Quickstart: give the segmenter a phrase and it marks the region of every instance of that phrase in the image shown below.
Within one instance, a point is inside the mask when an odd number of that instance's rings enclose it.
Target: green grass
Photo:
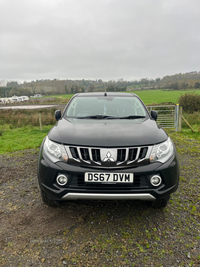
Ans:
[[[10,130],[10,125],[4,125],[4,128],[2,133],[0,137],[0,154],[3,154],[7,152],[12,152],[26,149],[39,148],[41,144],[43,139],[48,133],[52,126],[44,126],[42,131],[41,132],[39,127],[26,126],[26,127],[11,129]]]
[[[200,142],[200,132],[198,132],[199,128],[200,128],[199,125],[192,125],[192,126],[195,131],[195,133],[193,132],[192,131],[190,128],[182,128],[181,132],[179,133],[178,134],[186,138],[194,139]]]
[[[196,143],[200,145],[200,133],[198,132],[192,132],[192,130],[188,128],[186,129],[187,128],[182,128],[181,132],[175,132],[175,130],[171,129],[165,129],[169,136],[173,139],[177,139],[181,142],[183,143],[186,142],[189,144],[191,140],[195,141],[193,140],[197,141]],[[190,149],[189,145],[188,148],[189,149]],[[194,129],[196,130],[195,127]]]
[[[69,99],[73,97],[72,96],[75,94],[64,94],[62,95],[46,95],[39,98],[34,98],[32,99],[37,99],[41,100],[39,99],[52,98],[58,98],[59,100],[59,98],[63,100]]]
[[[200,128],[200,112],[195,112],[191,114],[187,113],[183,113],[184,118],[192,125],[195,127],[197,125],[199,125]],[[182,127],[186,128],[184,127],[186,127],[186,122],[185,124],[184,120],[182,120]]]
[[[158,90],[145,90],[141,91],[129,91],[130,93],[134,93],[138,95],[146,105],[156,104],[167,103],[172,103],[177,104],[180,96],[185,94],[193,92],[200,95],[200,90],[186,90],[182,91],[178,90],[176,91]]]
[[[59,98],[68,99],[73,98],[71,97],[75,94],[66,94],[62,95],[52,95],[48,97],[54,97]],[[46,97],[46,96],[45,95],[45,97]]]
[[[126,93],[134,93],[138,95],[143,101],[146,105],[156,104],[167,103],[172,103],[177,104],[180,96],[185,94],[193,92],[200,95],[200,90],[182,90],[184,91],[179,90],[175,91],[163,90],[136,90],[134,91],[126,91]],[[67,94],[65,95],[52,95],[46,96],[43,98],[52,97],[59,98],[63,100],[68,99],[69,99],[74,95],[72,94]]]

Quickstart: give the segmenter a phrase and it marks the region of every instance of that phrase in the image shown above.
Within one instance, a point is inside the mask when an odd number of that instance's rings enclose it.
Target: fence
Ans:
[[[151,113],[151,110],[153,110],[157,111],[158,115],[157,123],[162,127],[165,128],[175,128],[177,132],[178,130],[178,124],[179,110],[179,106],[178,104],[176,105],[167,105],[151,106],[147,106],[147,107]]]

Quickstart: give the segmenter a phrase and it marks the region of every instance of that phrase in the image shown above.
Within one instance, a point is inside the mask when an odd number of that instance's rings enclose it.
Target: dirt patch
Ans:
[[[50,208],[42,203],[37,185],[37,162],[38,150],[27,150],[10,154],[0,155],[0,266],[7,266],[128,266],[200,266],[200,157],[199,153],[200,149],[199,143],[191,140],[180,140],[178,136],[174,134],[173,138],[178,149],[181,168],[180,186],[177,192],[173,194],[168,206],[164,210],[149,208],[141,201],[93,202],[86,201],[76,202],[67,202],[59,208]]]
[[[81,207],[77,204],[68,202],[67,209],[64,203],[64,205],[57,209],[51,208],[43,204],[41,200],[37,184],[37,161],[38,151],[30,150],[25,150],[27,151],[12,153],[14,154],[1,155],[0,158],[2,165],[0,168],[1,172],[1,177],[0,181],[1,187],[0,195],[2,203],[0,212],[1,226],[2,233],[0,239],[0,245],[4,244],[3,240],[8,236],[13,240],[17,233],[24,234],[24,233],[28,234],[35,233],[41,235],[46,235],[54,233],[61,229],[71,226],[82,214],[87,214],[83,206]]]

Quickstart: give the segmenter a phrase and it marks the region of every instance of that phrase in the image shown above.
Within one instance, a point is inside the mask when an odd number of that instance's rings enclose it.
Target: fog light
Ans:
[[[68,181],[68,179],[65,175],[61,174],[57,176],[56,180],[59,185],[62,186],[66,185]]]
[[[150,182],[153,186],[159,186],[161,184],[162,180],[160,176],[159,175],[155,175],[151,177]]]

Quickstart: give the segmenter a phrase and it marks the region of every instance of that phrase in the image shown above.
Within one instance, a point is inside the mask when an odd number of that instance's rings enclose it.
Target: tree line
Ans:
[[[24,81],[21,85],[17,81],[8,82],[7,85],[8,86],[0,87],[0,97],[10,97],[14,95],[18,96],[23,95],[31,96],[39,93],[43,95],[64,94],[73,94],[79,92],[107,91],[114,91],[139,90],[158,89],[163,88],[173,90],[180,90],[190,88],[200,88],[200,73],[194,72],[190,72],[192,73],[169,75],[163,77],[162,79],[158,77],[159,78],[153,79],[143,78],[139,80],[129,81],[124,81],[122,78],[117,81],[112,80],[108,81],[104,81],[100,79],[96,80],[61,80],[57,79],[49,80],[50,79],[43,80],[39,80],[28,82]]]

